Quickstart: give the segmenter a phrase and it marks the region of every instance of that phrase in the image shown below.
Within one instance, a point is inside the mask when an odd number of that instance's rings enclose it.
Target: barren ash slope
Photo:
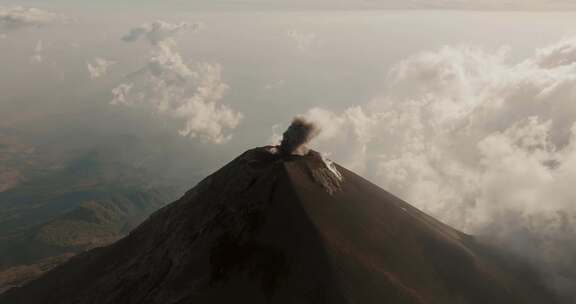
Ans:
[[[36,303],[156,303],[160,304],[193,303],[315,303],[338,304],[407,303],[470,304],[555,303],[530,270],[520,263],[513,263],[492,249],[426,215],[413,207],[344,168],[324,161],[320,155],[299,145],[310,136],[296,140],[288,133],[311,127],[296,120],[285,135],[282,146],[257,148],[246,152],[207,178],[177,201],[157,212],[127,237],[110,246],[93,250],[78,256],[25,287],[10,290],[0,298],[1,304]]]

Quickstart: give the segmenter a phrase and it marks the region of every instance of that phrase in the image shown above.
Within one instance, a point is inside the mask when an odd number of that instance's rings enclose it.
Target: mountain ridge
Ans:
[[[24,287],[12,289],[0,297],[0,303],[227,303],[234,301],[257,303],[382,303],[497,303],[554,303],[554,299],[532,272],[523,270],[522,265],[509,263],[507,259],[473,238],[436,220],[348,170],[328,163],[317,153],[313,151],[304,156],[280,155],[270,146],[247,151],[201,182],[180,199],[156,212],[125,238],[108,247],[98,248],[80,255]],[[341,176],[334,175],[334,168]]]

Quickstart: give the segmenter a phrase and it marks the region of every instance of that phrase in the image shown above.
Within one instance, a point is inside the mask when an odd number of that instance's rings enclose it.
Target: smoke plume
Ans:
[[[280,152],[285,155],[306,155],[309,149],[305,146],[312,139],[319,134],[320,128],[315,124],[302,117],[296,117],[288,128],[283,134],[283,137],[280,146]]]

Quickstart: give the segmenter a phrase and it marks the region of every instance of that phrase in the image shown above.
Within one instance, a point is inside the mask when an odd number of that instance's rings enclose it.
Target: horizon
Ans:
[[[485,0],[473,0],[466,3],[454,0],[421,0],[417,1],[383,0],[379,1],[355,0],[340,1],[336,3],[328,0],[298,1],[278,0],[272,1],[238,0],[232,1],[212,0],[208,1],[204,0],[184,1],[180,0],[160,1],[155,0],[141,1],[128,0],[114,1],[77,1],[57,0],[47,3],[42,1],[28,0],[13,1],[9,0],[0,0],[0,5],[17,6],[58,7],[58,5],[66,5],[74,7],[132,8],[152,7],[166,9],[201,9],[218,11],[224,9],[244,11],[249,10],[371,10],[441,10],[484,11],[571,11],[576,10],[576,1],[538,0],[518,0],[503,4],[499,1]]]

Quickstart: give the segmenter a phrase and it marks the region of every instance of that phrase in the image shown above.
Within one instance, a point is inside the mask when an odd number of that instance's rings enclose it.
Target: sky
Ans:
[[[576,8],[576,0],[166,0],[162,1],[152,0],[103,0],[99,1],[85,0],[52,0],[49,5],[95,6],[116,7],[151,7],[181,9],[226,9],[249,10],[284,9],[453,9],[476,10],[569,10]],[[32,0],[2,0],[0,2],[14,5],[23,4],[42,6],[47,5],[46,1]]]
[[[301,115],[319,124],[323,130],[312,146],[336,161],[454,227],[493,241],[533,262],[549,279],[551,286],[565,294],[576,289],[576,270],[573,258],[576,253],[576,198],[572,188],[576,169],[576,12],[510,12],[511,6],[544,11],[553,7],[571,7],[574,1],[415,1],[409,6],[420,10],[363,10],[347,11],[319,10],[323,5],[303,6],[285,2],[223,2],[227,10],[193,10],[194,2],[162,2],[162,9],[155,9],[159,2],[98,2],[99,10],[91,9],[92,2],[49,2],[0,2],[0,128],[17,128],[33,142],[57,142],[64,150],[87,149],[126,135],[140,139],[143,148],[132,153],[137,161],[154,158],[155,168],[186,179],[190,186],[249,148],[275,143],[293,117]],[[340,7],[331,2],[329,8],[394,5],[390,2],[346,2]],[[429,7],[493,10],[425,10]]]

